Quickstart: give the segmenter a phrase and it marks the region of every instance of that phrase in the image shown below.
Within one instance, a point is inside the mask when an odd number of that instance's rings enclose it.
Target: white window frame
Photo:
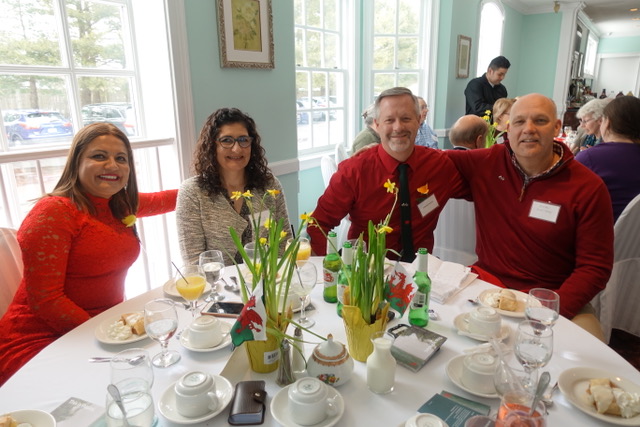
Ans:
[[[503,6],[500,1],[492,0],[483,0],[480,4],[478,16],[478,23],[479,21],[477,38],[478,42],[476,70],[476,77],[481,76],[486,72],[492,59],[502,54],[502,50],[504,37],[504,29],[505,11]],[[499,23],[500,25],[500,33],[499,40],[488,40],[483,37],[483,24],[482,13],[485,7],[496,7],[502,17]],[[489,54],[485,55],[481,54],[485,48],[489,50]],[[487,23],[485,24],[492,26],[498,25],[494,22]],[[492,46],[489,49],[485,46]],[[494,48],[497,44],[497,49]]]

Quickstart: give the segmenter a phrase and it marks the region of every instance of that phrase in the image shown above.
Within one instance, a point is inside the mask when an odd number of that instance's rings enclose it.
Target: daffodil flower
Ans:
[[[484,117],[483,115],[483,120],[488,121],[486,122],[490,122],[490,117],[489,115],[485,115]]]
[[[300,219],[304,222],[308,223],[309,224],[314,224],[313,218],[312,216],[313,212],[312,212],[308,214],[306,213],[304,213],[300,215]]]
[[[137,219],[138,218],[134,215],[132,214],[123,218],[121,221],[126,227],[133,227]]]
[[[386,188],[388,193],[395,193],[396,191],[396,184],[388,179],[387,180],[383,185],[385,189]]]
[[[270,229],[271,225],[271,218],[267,218],[264,223],[264,228],[268,230]]]
[[[493,113],[492,112],[491,110],[485,110],[485,115],[489,115]]]
[[[284,230],[280,232],[280,238],[282,239],[286,237],[287,237],[287,232],[285,232]]]
[[[428,194],[429,192],[428,184],[426,184],[418,188],[417,189],[418,192],[424,195]]]
[[[388,234],[392,232],[393,230],[394,229],[386,225],[383,225],[376,231],[380,234],[386,233]]]
[[[251,194],[250,190],[248,190],[243,193],[242,194],[243,197],[248,198],[249,198],[253,197],[252,192]]]
[[[265,237],[261,237],[259,240],[260,244],[265,245],[267,243],[267,239]]]
[[[271,196],[275,198],[276,195],[280,194],[280,191],[278,190],[272,189],[268,189],[267,191]]]
[[[231,197],[232,200],[237,200],[241,198],[243,194],[239,191],[233,191]]]

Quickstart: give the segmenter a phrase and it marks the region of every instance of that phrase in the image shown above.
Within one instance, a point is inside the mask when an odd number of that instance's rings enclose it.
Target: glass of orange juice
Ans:
[[[298,240],[299,244],[299,248],[296,257],[296,261],[306,261],[310,258],[311,254],[311,247],[309,239],[300,237]],[[291,238],[287,242],[287,247],[292,244],[294,244],[296,239]]]
[[[197,301],[200,297],[203,294],[206,282],[204,270],[200,265],[188,265],[180,268],[174,279],[177,292],[189,303],[193,318],[194,317],[197,306]]]

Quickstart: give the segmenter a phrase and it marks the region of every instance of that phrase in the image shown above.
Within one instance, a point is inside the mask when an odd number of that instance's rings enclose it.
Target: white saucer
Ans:
[[[290,427],[301,427],[291,420],[288,408],[288,389],[290,385],[281,389],[273,398],[270,407],[272,416],[280,425]],[[335,398],[335,402],[338,408],[338,412],[334,415],[327,418],[321,422],[308,427],[327,427],[334,426],[340,419],[343,415],[344,411],[344,401],[340,393],[334,387],[327,387],[329,393],[328,398]]]
[[[56,421],[54,417],[49,413],[44,411],[38,410],[18,410],[16,411],[12,411],[7,413],[15,420],[19,423],[17,424],[26,423],[33,425],[31,426],[44,427],[56,427]]]
[[[528,296],[528,294],[518,291],[511,289],[510,290],[515,294],[517,307],[515,311],[502,310],[491,305],[491,300],[495,293],[500,293],[502,289],[487,289],[478,296],[478,300],[482,305],[493,308],[500,314],[509,317],[524,318],[525,314],[524,313]]]
[[[231,344],[232,340],[230,334],[230,332],[232,325],[221,320],[221,329],[223,336],[222,341],[217,345],[213,347],[203,348],[196,348],[191,346],[188,341],[189,333],[190,332],[188,328],[183,331],[180,336],[180,343],[186,348],[191,351],[198,352],[209,352],[218,350],[226,347]]]
[[[447,375],[452,382],[457,386],[463,390],[467,392],[480,397],[491,398],[501,398],[497,393],[483,393],[474,391],[468,388],[462,383],[461,379],[463,368],[463,361],[466,355],[461,355],[454,358],[449,361],[446,367],[446,371]]]
[[[173,297],[182,298],[182,297],[177,290],[176,287],[175,283],[173,279],[169,279],[163,286],[163,290],[165,294],[166,294]],[[206,283],[204,288],[203,295],[206,294],[212,290],[211,284],[207,283]]]
[[[233,396],[234,389],[230,382],[222,376],[211,374],[216,384],[216,394],[218,398],[218,406],[216,410],[199,417],[195,417],[191,418],[182,416],[177,412],[176,405],[176,398],[174,388],[175,383],[172,383],[164,392],[157,406],[161,414],[170,421],[180,424],[194,424],[203,422],[212,418],[221,413],[229,404]]]
[[[457,316],[454,320],[454,326],[458,331],[459,335],[467,336],[475,340],[488,342],[490,338],[488,336],[470,333],[468,330],[468,324],[467,319],[470,313],[462,313]],[[500,335],[497,337],[499,341],[502,341],[509,337],[511,329],[507,324],[503,324],[501,328]]]
[[[97,327],[94,332],[96,339],[102,343],[107,344],[118,344],[116,345],[133,343],[147,338],[147,334],[145,333],[141,335],[134,334],[129,338],[125,340],[116,340],[109,337],[108,332],[109,327],[120,319],[120,316],[116,317],[109,318],[102,322]]]

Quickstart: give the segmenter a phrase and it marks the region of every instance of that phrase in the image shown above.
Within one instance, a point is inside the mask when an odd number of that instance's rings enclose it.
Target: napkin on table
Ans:
[[[444,304],[450,298],[471,283],[478,276],[471,272],[470,268],[460,264],[446,261],[442,261],[434,256],[429,255],[428,273],[431,279],[431,299],[439,303]]]

